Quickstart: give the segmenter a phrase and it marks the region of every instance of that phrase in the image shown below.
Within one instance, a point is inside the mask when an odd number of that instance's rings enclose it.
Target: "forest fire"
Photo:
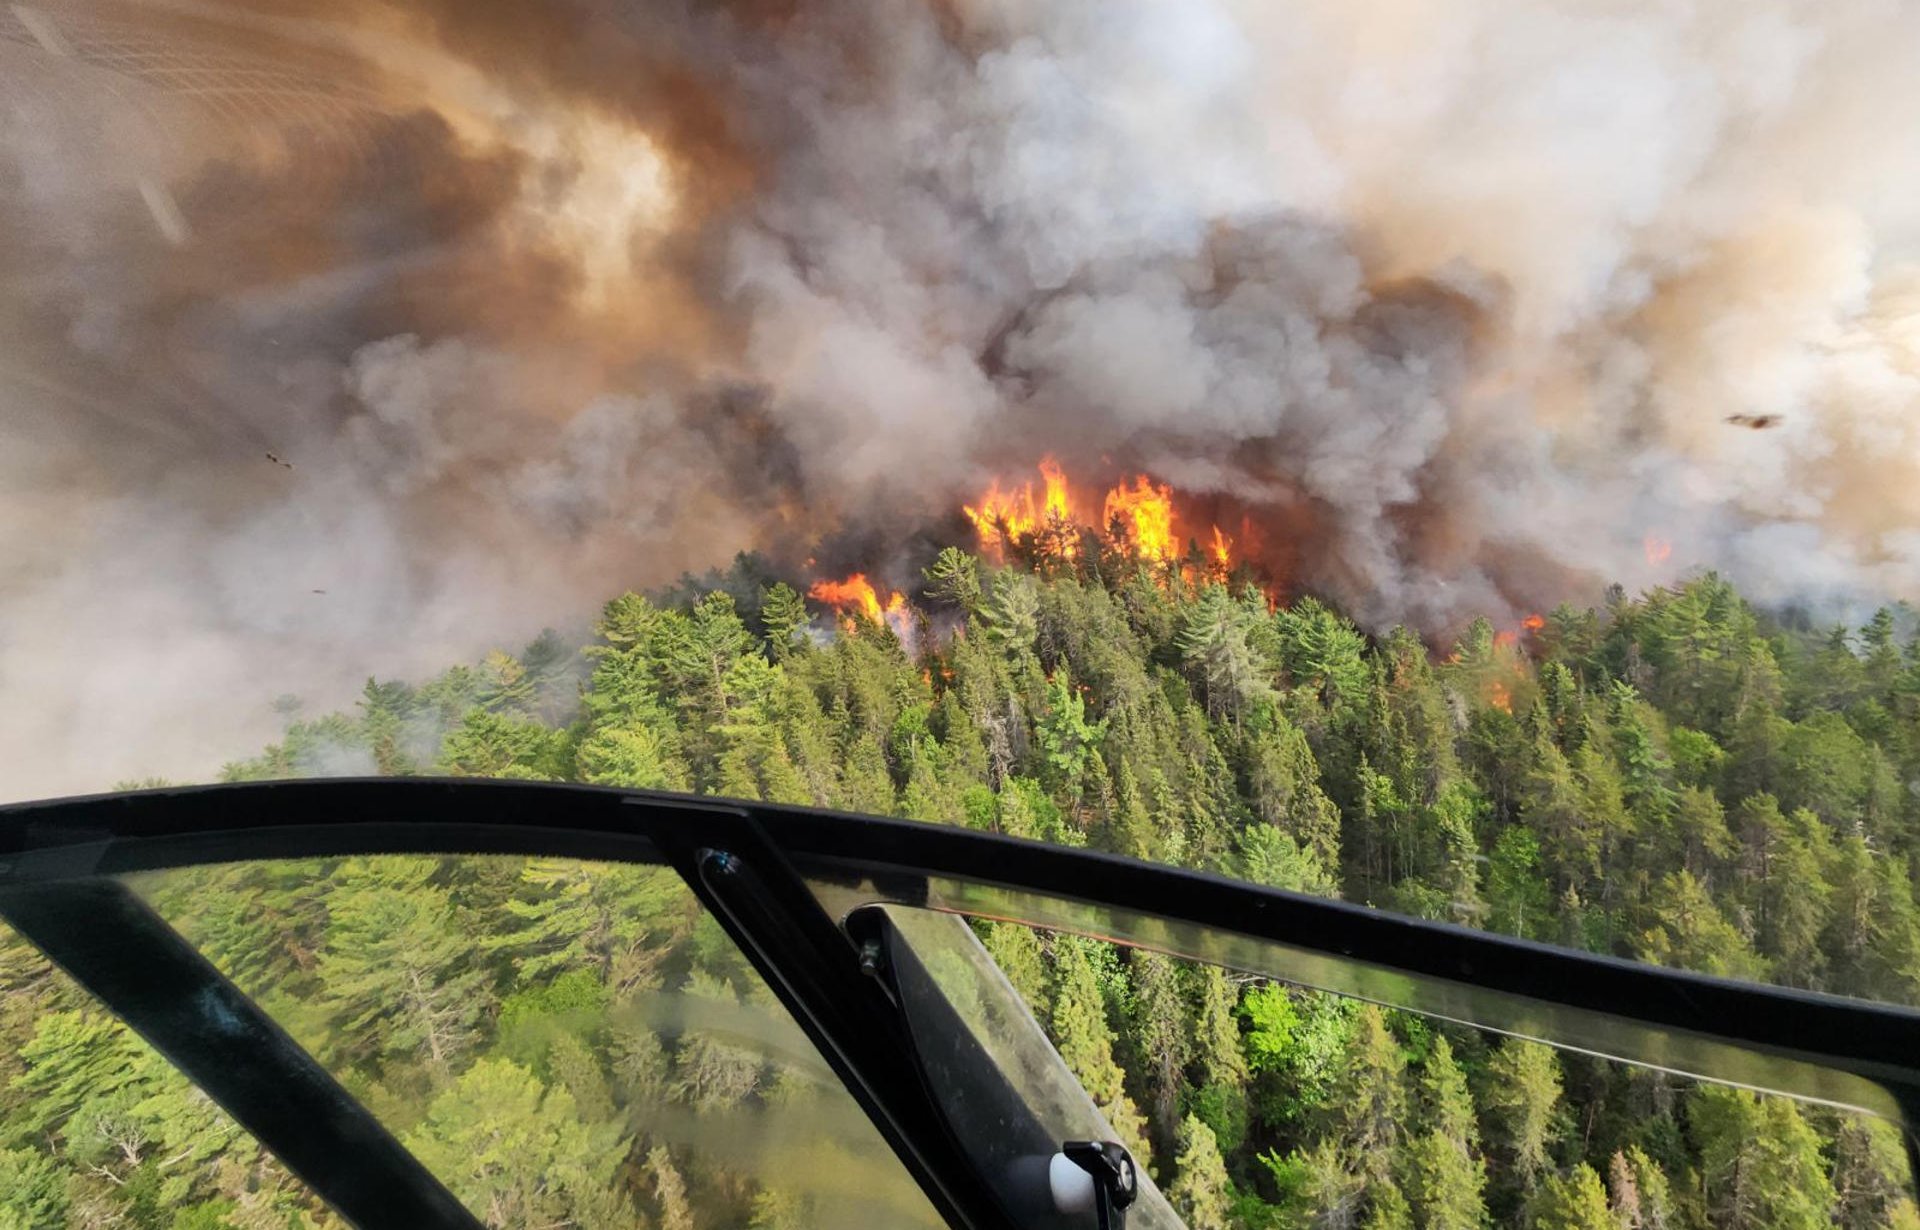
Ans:
[[[893,617],[903,616],[906,601],[905,594],[893,590],[884,603],[864,574],[854,573],[842,581],[819,580],[810,587],[809,596],[847,617],[862,617],[875,623],[893,622]]]
[[[1232,542],[1217,526],[1212,526],[1212,540],[1209,551],[1216,566],[1224,570],[1230,566]]]
[[[1177,553],[1173,527],[1173,507],[1170,487],[1152,484],[1144,474],[1136,477],[1132,489],[1123,483],[1107,493],[1103,506],[1105,528],[1112,532],[1125,532],[1138,558],[1160,562],[1171,561]]]
[[[1522,618],[1517,628],[1502,629],[1494,634],[1494,646],[1499,649],[1514,649],[1523,635],[1537,633],[1545,627],[1545,618],[1537,613],[1530,613]]]
[[[1085,549],[1114,552],[1154,568],[1163,586],[1176,573],[1192,585],[1228,580],[1236,565],[1236,538],[1200,516],[1186,536],[1181,533],[1180,499],[1170,486],[1138,473],[1107,490],[1096,506],[1083,486],[1078,499],[1064,469],[1050,456],[1038,463],[1040,483],[1029,480],[1013,487],[995,480],[976,502],[963,505],[961,510],[976,530],[980,554],[999,563],[1020,562],[1033,566],[1077,560]],[[813,581],[807,596],[830,608],[852,628],[859,620],[890,626],[904,641],[911,633],[906,594],[878,589],[863,571],[842,578]],[[1238,541],[1251,541],[1255,527],[1243,516]],[[1265,589],[1270,606],[1277,601],[1277,590]],[[1083,542],[1097,542],[1100,546],[1083,548]]]
[[[1071,539],[1072,535],[1064,533],[1073,526],[1070,495],[1064,473],[1050,456],[1039,463],[1044,490],[1037,503],[1032,482],[1025,483],[1017,492],[1002,490],[996,480],[977,506],[963,506],[963,511],[978,531],[983,549],[996,549],[1036,534],[1052,531],[1055,536]],[[1077,545],[1068,540],[1061,554],[1072,556]]]
[[[964,505],[962,510],[976,529],[981,551],[1004,560],[1012,550],[1040,559],[1070,559],[1078,556],[1083,532],[1089,529],[1137,560],[1162,565],[1177,565],[1188,552],[1184,547],[1177,496],[1171,487],[1140,473],[1107,490],[1099,505],[1099,520],[1094,522],[1090,501],[1078,505],[1063,469],[1050,456],[1038,463],[1042,481],[1038,492],[1031,480],[1017,488],[1003,488],[997,479],[976,503]],[[1203,537],[1196,525],[1189,535],[1198,562],[1222,576],[1233,567],[1233,540],[1213,524]]]

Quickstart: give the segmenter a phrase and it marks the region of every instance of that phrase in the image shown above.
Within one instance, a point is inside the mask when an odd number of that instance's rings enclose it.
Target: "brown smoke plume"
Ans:
[[[875,545],[880,569],[997,475],[1027,471],[1039,456],[1130,467],[1285,526],[1289,586],[1327,591],[1371,624],[1448,625],[1719,567],[1761,598],[1832,607],[1913,594],[1920,569],[1920,321],[1909,132],[1920,101],[1920,10],[1868,0],[1685,7],[1581,0],[1257,4],[1249,0],[821,0],[317,5],[298,0],[48,0],[0,7],[0,208],[0,796],[78,789],[145,772],[198,775],[270,732],[273,693],[337,702],[354,672],[413,673],[590,613],[601,598],[758,548],[796,559],[836,531]]]

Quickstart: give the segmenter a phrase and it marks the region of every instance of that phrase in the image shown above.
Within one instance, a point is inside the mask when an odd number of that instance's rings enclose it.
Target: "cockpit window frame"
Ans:
[[[282,781],[168,789],[0,806],[0,914],[184,1071],[348,1220],[361,1227],[477,1225],[433,1178],[191,946],[111,876],[225,862],[394,853],[460,855],[513,854],[672,865],[760,971],[950,1225],[985,1228],[1016,1224],[991,1188],[971,1167],[918,1073],[911,1036],[846,924],[860,907],[880,901],[969,912],[955,885],[978,887],[978,901],[1050,900],[1082,908],[1024,921],[1089,929],[1099,910],[1247,940],[1433,987],[1474,987],[1494,1001],[1537,1003],[1563,1021],[1584,1016],[1770,1058],[1776,1070],[1823,1068],[1886,1092],[1868,1108],[1902,1123],[1912,1159],[1920,1113],[1920,1011],[1643,965],[1095,852],[926,823],[709,797],[562,784],[423,778]],[[288,1114],[274,1090],[300,1089],[322,1113]],[[222,1035],[206,1027],[215,1006],[238,1026]],[[352,1177],[327,1159],[353,1155]]]

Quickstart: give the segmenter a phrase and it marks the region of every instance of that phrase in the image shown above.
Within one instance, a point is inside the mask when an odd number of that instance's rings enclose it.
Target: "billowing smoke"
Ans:
[[[1724,5],[1396,0],[823,0],[307,5],[301,0],[39,0],[0,13],[0,795],[74,790],[145,772],[199,775],[271,734],[276,693],[337,704],[361,672],[416,673],[590,614],[603,597],[759,549],[793,564],[843,534],[901,569],[965,496],[1051,452],[1071,468],[1138,469],[1259,518],[1286,587],[1326,591],[1374,626],[1403,620],[1427,630],[1720,567],[1761,598],[1828,606],[1914,594],[1920,575],[1920,286],[1911,202],[1920,198],[1920,8],[1871,0]]]

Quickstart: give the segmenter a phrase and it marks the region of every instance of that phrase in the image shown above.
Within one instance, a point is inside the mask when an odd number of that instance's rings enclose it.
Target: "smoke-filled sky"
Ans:
[[[1266,522],[1289,589],[1330,593],[1371,626],[1407,621],[1428,632],[1719,567],[1760,598],[1838,610],[1920,589],[1920,6],[1883,0],[1687,3],[1622,0],[794,0],[355,3],[40,0],[0,15],[0,798],[75,791],[142,774],[200,778],[274,734],[276,694],[338,705],[367,674],[414,675],[589,618],[605,598],[757,549],[796,561],[842,534],[908,581],[916,546],[954,533],[959,499],[1053,452],[1072,472],[1137,468]]]

